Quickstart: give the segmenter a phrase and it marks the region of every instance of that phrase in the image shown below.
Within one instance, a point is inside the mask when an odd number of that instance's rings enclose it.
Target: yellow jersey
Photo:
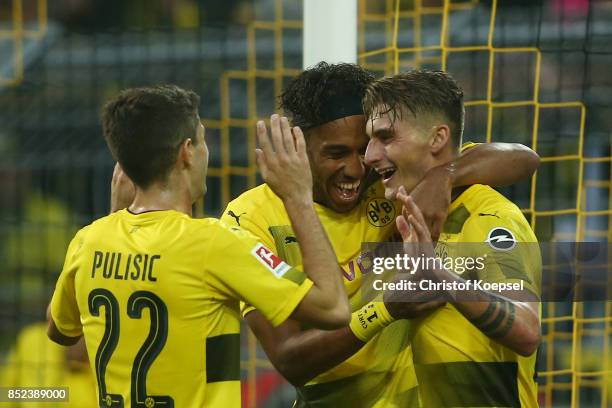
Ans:
[[[537,385],[535,379],[536,354],[524,358],[485,335],[452,306],[448,304],[423,318],[414,319],[412,343],[415,367],[422,401],[424,407],[537,407]],[[524,287],[539,298],[541,278],[541,258],[535,235],[518,207],[490,187],[481,185],[472,185],[453,201],[435,252],[440,258],[466,256],[476,257],[486,255],[483,268],[477,271],[473,269],[462,274],[465,278],[497,283],[523,283]]]
[[[409,321],[399,320],[385,328],[350,358],[312,380],[304,386],[297,389],[296,407],[316,406],[336,407],[341,406],[364,407],[418,407],[418,395],[408,335]],[[384,190],[381,183],[376,183],[366,191],[359,205],[348,213],[339,214],[319,204],[315,204],[316,211],[335,251],[339,263],[343,270],[344,283],[353,311],[360,309],[367,301],[362,298],[360,288],[364,274],[371,273],[366,254],[362,254],[362,242],[381,242],[390,239],[395,231],[395,218],[398,213],[393,202],[384,198]],[[244,193],[229,203],[221,219],[230,225],[240,226],[258,236],[264,244],[275,251],[286,262],[300,269],[302,262],[298,245],[282,202],[268,186],[263,184]],[[242,309],[244,315],[254,309],[250,304]]]
[[[51,301],[51,313],[59,331],[66,336],[74,337],[84,334],[91,366],[97,381],[99,405],[111,407],[173,407],[240,407],[239,299],[254,305],[276,326],[287,319],[312,286],[312,282],[304,277],[299,285],[287,277],[300,273],[283,262],[248,232],[213,219],[195,219],[176,211],[154,211],[137,214],[122,210],[94,222],[79,231],[69,246],[64,265]]]

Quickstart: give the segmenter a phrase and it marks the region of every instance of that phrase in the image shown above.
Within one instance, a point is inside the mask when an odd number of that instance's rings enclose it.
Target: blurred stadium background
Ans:
[[[255,121],[273,113],[282,84],[302,70],[302,0],[52,0],[0,0],[0,386],[73,384],[87,388],[87,379],[72,379],[82,366],[67,363],[63,351],[47,343],[41,322],[69,240],[78,227],[108,213],[110,180],[113,162],[102,139],[98,111],[105,98],[126,87],[173,81],[202,95],[201,111],[211,155],[207,197],[197,208],[198,215],[218,216],[229,200],[260,182],[254,165]],[[538,151],[544,163],[531,181],[502,190],[523,209],[541,241],[612,241],[611,149],[612,133],[612,1],[564,0],[528,1],[358,0],[358,35],[359,63],[381,75],[417,67],[448,69],[464,87],[467,101],[466,141],[518,141]],[[610,302],[552,302],[543,304],[543,343],[538,360],[541,406],[612,407],[612,307]],[[244,407],[286,407],[293,399],[293,389],[277,375],[245,327],[242,354]],[[612,295],[612,281],[607,280],[607,294]]]

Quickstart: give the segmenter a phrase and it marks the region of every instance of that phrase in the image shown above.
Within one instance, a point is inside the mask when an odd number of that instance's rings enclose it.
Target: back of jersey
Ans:
[[[239,298],[256,305],[275,326],[287,319],[313,285],[308,278],[298,283],[286,278],[295,272],[264,247],[250,234],[212,219],[197,220],[176,211],[154,211],[136,215],[123,210],[99,220],[79,231],[71,243],[51,304],[51,313],[58,330],[66,336],[77,337],[84,333],[92,369],[98,381],[99,405],[108,407],[199,406],[240,407],[239,327]]]
[[[206,235],[204,226],[184,214],[172,211],[157,211],[134,215],[124,210],[94,223],[82,231],[71,246],[72,256],[67,258],[65,268],[74,272],[74,288],[91,364],[97,378],[100,403],[106,406],[202,406],[206,400],[206,354],[205,341],[211,331],[238,333],[238,327],[214,327],[224,323],[209,317],[214,313],[204,283],[203,246]],[[69,308],[60,306],[56,309],[60,312]],[[194,224],[200,224],[201,228],[194,228]]]

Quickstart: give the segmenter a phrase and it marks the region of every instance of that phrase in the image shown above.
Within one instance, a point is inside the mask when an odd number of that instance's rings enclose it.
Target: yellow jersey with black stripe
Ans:
[[[525,358],[485,335],[452,306],[448,304],[425,317],[414,320],[412,344],[416,371],[423,405],[427,407],[537,407],[537,385],[535,381],[536,354]],[[539,297],[541,278],[541,256],[535,235],[518,207],[490,187],[481,185],[472,185],[452,202],[447,219],[435,253],[443,259],[447,257],[483,257],[483,268],[462,271],[462,278],[499,283],[523,283],[525,289]]]
[[[398,320],[384,329],[355,354],[334,368],[320,375],[304,386],[297,389],[296,407],[316,406],[321,407],[418,407],[418,394],[408,337],[408,320]],[[364,274],[371,273],[366,253],[362,254],[362,242],[381,242],[389,239],[395,231],[395,219],[397,212],[394,203],[384,198],[384,190],[380,182],[367,189],[359,205],[348,213],[339,214],[321,205],[315,204],[317,213],[328,236],[343,270],[345,286],[353,312],[367,303],[361,297],[360,287]],[[244,193],[229,204],[222,217],[228,224],[242,227],[257,235],[265,245],[271,248],[288,263],[300,268],[302,261],[298,245],[282,202],[267,185],[263,184]],[[253,306],[244,306],[243,315],[252,310]]]
[[[240,407],[239,324],[239,299],[254,305],[276,326],[287,319],[312,286],[311,280],[302,279],[299,285],[286,277],[298,272],[283,262],[250,233],[213,219],[194,219],[185,214],[170,210],[148,212],[136,215],[122,210],[94,222],[79,231],[71,243],[51,303],[51,314],[60,332],[66,336],[75,337],[84,334],[90,361],[98,386],[99,406],[118,407]]]

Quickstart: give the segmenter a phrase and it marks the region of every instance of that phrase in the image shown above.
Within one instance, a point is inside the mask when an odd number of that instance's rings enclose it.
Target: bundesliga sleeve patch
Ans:
[[[291,269],[291,267],[283,261],[270,250],[260,243],[258,243],[251,252],[252,255],[269,270],[278,278],[281,278],[285,273]]]
[[[486,241],[493,249],[505,251],[511,250],[515,247],[517,242],[514,236],[511,231],[505,228],[501,227],[494,227],[489,233]]]

